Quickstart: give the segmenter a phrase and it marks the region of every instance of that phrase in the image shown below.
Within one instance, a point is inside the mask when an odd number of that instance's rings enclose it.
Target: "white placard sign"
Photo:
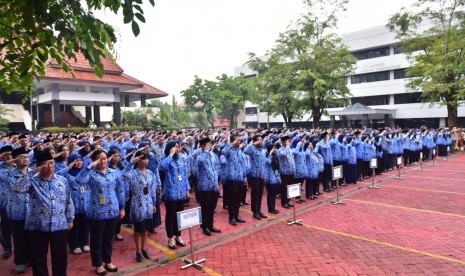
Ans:
[[[370,168],[377,168],[377,160],[376,158],[372,158],[370,161]]]
[[[342,166],[336,166],[338,167],[333,167],[332,170],[333,175],[332,179],[335,180],[342,178],[343,173],[342,170]]]
[[[433,155],[436,155],[436,151],[437,150],[433,149]]]
[[[423,159],[423,154],[424,153],[420,152],[420,159]]]
[[[402,157],[397,157],[397,165],[399,165],[400,166],[402,162]]]
[[[301,195],[301,191],[300,184],[298,183],[296,184],[294,184],[287,186],[287,190],[288,198],[292,198],[297,197]]]
[[[178,230],[182,230],[193,226],[199,225],[203,222],[202,221],[201,207],[198,207],[182,211],[177,213]]]
[[[448,145],[447,150],[447,152],[450,152],[450,147]]]

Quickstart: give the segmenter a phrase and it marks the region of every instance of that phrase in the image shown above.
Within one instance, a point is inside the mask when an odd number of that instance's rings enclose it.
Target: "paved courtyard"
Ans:
[[[198,226],[193,229],[193,240],[196,247],[196,259],[206,258],[204,273],[193,268],[181,270],[184,263],[182,258],[189,254],[189,246],[175,251],[166,248],[167,240],[163,225],[158,228],[158,233],[150,235],[149,250],[156,259],[137,264],[130,228],[124,228],[124,242],[114,242],[113,261],[121,271],[115,274],[148,275],[317,275],[465,275],[465,153],[437,161],[438,166],[430,166],[432,162],[423,164],[424,171],[419,171],[420,165],[401,169],[403,180],[394,179],[397,170],[375,177],[381,189],[368,189],[372,179],[341,189],[342,198],[347,205],[331,205],[335,192],[322,196],[319,200],[297,205],[297,218],[303,220],[303,226],[296,225],[288,226],[286,220],[291,218],[291,210],[279,208],[280,214],[260,221],[253,219],[248,206],[243,206],[240,213],[248,222],[235,227],[228,225],[227,212],[219,203],[215,219],[215,226],[223,230],[222,234],[214,234],[210,237],[204,236]],[[68,275],[94,275],[88,254],[77,256],[69,254]],[[2,275],[13,275],[14,266],[11,259],[0,261]],[[184,240],[188,241],[188,230],[183,230]],[[264,199],[262,209],[266,211]],[[26,274],[32,274],[30,268]]]

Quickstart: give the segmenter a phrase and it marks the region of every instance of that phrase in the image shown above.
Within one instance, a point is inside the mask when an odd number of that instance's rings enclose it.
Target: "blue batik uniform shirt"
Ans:
[[[250,158],[250,176],[256,178],[264,179],[265,177],[265,156],[264,151],[262,148],[258,148],[254,145],[251,143],[245,148],[244,153],[247,154]]]
[[[295,175],[296,173],[296,169],[295,162],[290,146],[285,147],[283,146],[281,147],[280,147],[277,153],[278,154],[279,162],[280,174],[283,175]]]
[[[248,161],[240,148],[235,148],[231,145],[227,145],[222,152],[226,159],[226,162],[224,176],[227,181],[237,181],[242,182],[246,180],[246,166]]]
[[[117,218],[121,209],[125,208],[125,197],[126,193],[123,180],[119,171],[108,167],[106,174],[104,174],[95,168],[90,169],[86,167],[76,176],[76,180],[79,185],[84,186],[90,191],[89,205],[86,209],[86,218],[90,220],[104,220]]]
[[[219,192],[218,180],[219,178],[219,168],[220,168],[218,156],[209,150],[207,151],[203,151],[197,158],[198,180],[198,191],[209,192],[207,191]]]
[[[130,163],[126,167],[123,173],[125,179],[128,184],[131,201],[130,208],[129,221],[134,222],[141,222],[148,219],[152,219],[153,215],[153,208],[156,204],[156,195],[158,187],[158,183],[156,177],[152,171],[147,168],[144,175],[139,168],[133,169],[134,164]]]
[[[6,209],[8,219],[13,220],[25,220],[26,217],[27,205],[29,201],[29,195],[26,193],[17,193],[13,191],[14,184],[18,182],[21,178],[25,176],[18,168],[13,168],[4,170],[0,174],[0,183],[6,183],[8,187],[8,194],[7,201],[8,201]]]
[[[29,193],[29,205],[27,209],[25,224],[25,230],[48,232],[54,232],[69,229],[68,224],[73,222],[75,212],[74,205],[72,200],[68,183],[64,177],[54,174],[51,180],[47,180],[38,174],[34,175],[32,170],[13,185],[13,191],[21,193]]]
[[[172,157],[168,155],[163,159],[160,167],[165,173],[165,178],[163,186],[163,200],[169,202],[180,201],[185,200],[187,195],[187,191],[191,189],[188,180],[187,169],[184,162],[186,162],[180,156],[176,156]]]

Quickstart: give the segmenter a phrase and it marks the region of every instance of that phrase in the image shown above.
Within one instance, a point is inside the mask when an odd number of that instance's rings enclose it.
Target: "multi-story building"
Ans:
[[[393,126],[410,127],[417,127],[424,125],[431,127],[446,126],[447,112],[446,107],[436,104],[423,103],[419,100],[422,91],[407,91],[405,87],[406,79],[406,70],[410,65],[403,53],[402,48],[395,46],[396,42],[395,36],[384,25],[342,35],[343,41],[358,60],[353,75],[344,77],[352,95],[347,106],[327,109],[329,115],[322,118],[321,126],[348,126],[359,127],[363,125],[373,127]],[[244,127],[262,128],[267,127],[285,127],[283,116],[270,116],[265,112],[261,112],[257,106],[247,101],[243,112],[239,115],[238,125]],[[312,127],[309,113],[293,123],[293,127]],[[249,77],[253,77],[257,74],[245,66],[235,68],[235,75],[242,73]],[[465,125],[465,107],[458,107],[459,125]]]
[[[76,61],[70,59],[70,63],[75,75],[64,71],[52,60],[48,62],[45,73],[35,85],[37,90],[35,95],[24,103],[18,93],[6,94],[5,90],[0,90],[0,95],[3,105],[12,111],[5,118],[10,121],[9,129],[19,131],[37,129],[49,126],[65,127],[70,126],[89,126],[90,122],[98,126],[102,126],[106,123],[112,122],[118,125],[122,124],[122,112],[127,110],[132,111],[137,108],[130,103],[140,102],[142,107],[146,107],[146,100],[168,96],[167,93],[126,74],[120,66],[107,58],[103,58],[104,73],[101,79],[97,77],[82,54],[78,53]]]

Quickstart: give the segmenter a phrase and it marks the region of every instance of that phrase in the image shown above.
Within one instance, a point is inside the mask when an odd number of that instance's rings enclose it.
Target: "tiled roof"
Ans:
[[[48,67],[45,71],[46,75],[40,79],[49,79],[72,80],[78,80],[83,81],[103,83],[117,84],[130,85],[141,86],[144,84],[136,80],[137,79],[129,78],[121,73],[121,75],[111,74],[104,74],[102,78],[99,78],[94,72],[80,71],[74,71],[74,77],[70,72],[66,72],[60,69]]]
[[[67,59],[67,60],[75,71],[84,71],[93,72],[93,70],[89,64],[88,60],[86,60],[83,54],[79,52],[80,53],[76,53],[76,61],[73,59]],[[122,74],[124,70],[116,63],[111,60],[110,58],[102,57],[101,56],[101,61],[103,65],[105,73],[108,74]],[[51,59],[48,64],[50,67],[57,68],[61,68],[56,61],[57,60]]]
[[[143,85],[142,87],[130,90],[124,91],[122,92],[132,93],[147,94],[156,95],[160,95],[165,96],[169,94],[161,90],[143,82],[132,77],[124,73],[123,72],[122,76],[126,77],[135,81],[142,83]]]

